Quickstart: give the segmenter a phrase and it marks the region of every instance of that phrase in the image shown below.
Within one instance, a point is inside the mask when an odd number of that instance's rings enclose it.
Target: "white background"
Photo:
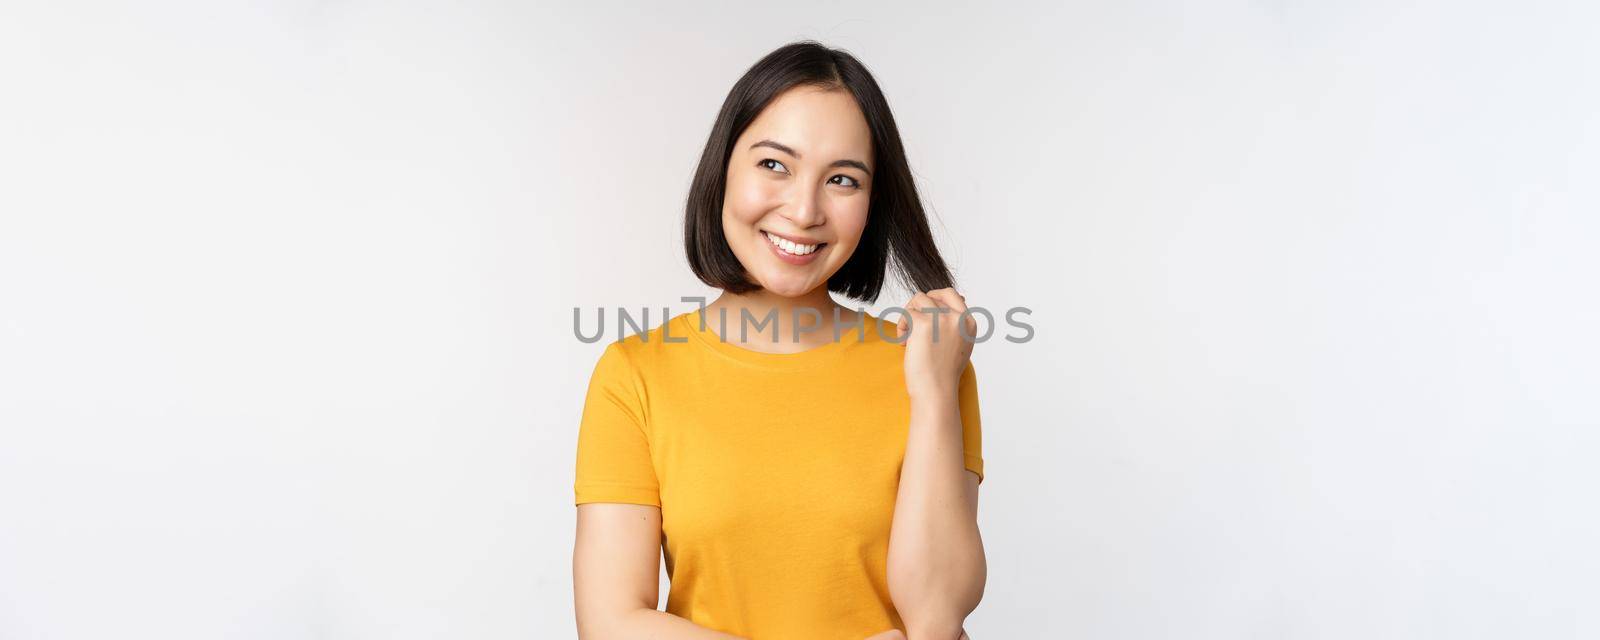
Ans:
[[[572,337],[572,307],[669,305],[701,293],[680,252],[680,217],[692,168],[727,89],[763,53],[806,36],[851,50],[872,68],[893,106],[939,237],[972,304],[1032,307],[1035,341],[979,345],[987,472],[980,515],[990,566],[986,598],[967,623],[974,638],[1591,638],[1600,636],[1598,515],[1600,235],[1600,11],[1580,3],[1109,2],[967,8],[861,3],[565,5],[288,1],[160,3],[7,2],[0,14],[0,638],[351,639],[573,637],[570,564],[575,436],[583,389],[600,347]]]

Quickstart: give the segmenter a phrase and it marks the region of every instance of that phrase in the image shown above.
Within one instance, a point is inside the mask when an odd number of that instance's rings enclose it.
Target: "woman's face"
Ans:
[[[848,260],[858,244],[868,216],[873,155],[869,126],[852,95],[844,91],[797,87],[777,96],[738,138],[728,165],[722,219],[724,234],[728,244],[754,282],[770,292],[789,297],[801,296],[824,284]]]

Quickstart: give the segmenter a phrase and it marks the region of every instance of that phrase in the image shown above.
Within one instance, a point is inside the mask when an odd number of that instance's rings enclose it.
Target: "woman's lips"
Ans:
[[[815,260],[822,250],[827,249],[828,243],[820,243],[813,245],[801,245],[781,236],[762,230],[763,239],[775,256],[787,263],[797,265],[805,265]],[[798,251],[806,251],[809,247],[809,253],[791,253],[791,249]]]

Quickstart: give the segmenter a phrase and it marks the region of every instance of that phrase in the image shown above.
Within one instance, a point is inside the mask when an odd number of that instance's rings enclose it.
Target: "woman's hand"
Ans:
[[[866,640],[907,640],[906,634],[897,629],[892,629],[876,634],[865,639]],[[971,640],[970,636],[963,629],[960,636],[955,640]]]
[[[960,378],[968,363],[973,347],[973,337],[977,335],[977,322],[972,316],[961,316],[967,309],[964,298],[953,289],[947,288],[914,295],[904,306],[908,313],[897,322],[897,334],[906,350],[904,362],[907,391],[913,399],[932,399],[948,393],[951,398],[957,391]]]

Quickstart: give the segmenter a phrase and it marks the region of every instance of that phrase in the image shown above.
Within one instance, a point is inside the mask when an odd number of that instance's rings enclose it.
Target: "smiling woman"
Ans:
[[[685,219],[685,248],[694,273],[724,293],[700,311],[672,317],[658,328],[608,344],[592,374],[579,432],[575,492],[579,514],[573,566],[577,625],[582,638],[938,639],[964,638],[963,621],[981,600],[987,568],[975,516],[983,466],[976,375],[970,363],[971,340],[954,339],[966,300],[951,288],[951,276],[932,239],[888,104],[864,67],[847,53],[808,41],[779,48],[752,67],[733,87],[716,121],[690,188]],[[835,303],[831,292],[866,301],[876,300],[891,268],[914,291],[901,341],[888,341],[886,322]],[[709,316],[772,317],[772,341],[733,334]],[[657,611],[657,569],[663,551],[671,584],[665,611]],[[800,331],[800,311],[819,320]],[[777,340],[790,317],[792,340]]]
[[[772,283],[747,272],[757,230],[803,244],[829,242],[801,226],[829,217],[836,235],[832,259],[807,272],[808,277],[824,275],[830,291],[861,300],[875,300],[884,283],[888,258],[892,254],[903,284],[916,292],[952,287],[953,280],[934,243],[892,113],[871,74],[849,54],[802,43],[774,51],[731,89],[703,152],[688,197],[685,220],[685,240],[691,268],[704,282],[733,293],[747,293]],[[772,220],[759,227],[756,217],[786,199],[788,225]],[[795,181],[815,178],[822,187],[795,189]]]
[[[866,223],[870,203],[869,164],[853,158],[871,158],[871,143],[867,125],[849,92],[815,88],[796,88],[783,93],[756,119],[737,143],[729,163],[722,229],[727,244],[741,265],[752,265],[762,273],[752,275],[771,292],[793,297],[810,292],[852,256]],[[852,158],[823,163],[821,189],[794,188],[806,152],[765,137],[746,145],[748,138],[770,135],[805,141],[814,162],[819,157]],[[762,258],[763,254],[775,255],[783,264],[808,267],[794,270]],[[767,216],[773,209],[784,209],[783,215]]]

